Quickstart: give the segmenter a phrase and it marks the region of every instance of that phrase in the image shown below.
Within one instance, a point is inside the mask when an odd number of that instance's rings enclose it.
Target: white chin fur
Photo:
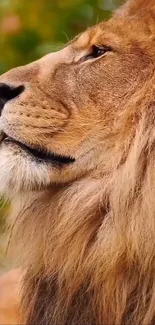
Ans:
[[[48,186],[50,182],[49,171],[48,166],[43,163],[38,163],[29,156],[24,152],[19,152],[15,151],[13,147],[4,145],[0,149],[0,195],[4,195],[9,197],[13,196],[19,192],[31,191],[36,189],[38,190]]]

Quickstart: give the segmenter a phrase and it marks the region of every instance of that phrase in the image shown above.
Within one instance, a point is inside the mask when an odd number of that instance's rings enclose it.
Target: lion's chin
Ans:
[[[65,166],[71,165],[75,162],[74,158],[68,156],[64,156],[50,152],[48,152],[38,147],[32,147],[15,139],[8,136],[2,131],[0,141],[0,195],[3,194],[9,196],[9,197],[19,192],[37,191],[45,189],[52,183],[57,182],[60,169],[61,173]]]
[[[20,192],[25,192],[37,190],[42,190],[48,187],[50,183],[50,176],[48,165],[43,163],[38,163],[34,160],[25,152],[19,148],[9,145],[2,144],[0,148],[0,194],[5,196],[9,198],[14,196]]]

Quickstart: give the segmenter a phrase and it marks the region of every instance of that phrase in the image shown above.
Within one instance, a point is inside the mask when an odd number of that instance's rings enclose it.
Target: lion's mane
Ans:
[[[92,179],[90,175],[82,179],[62,187],[58,186],[38,194],[32,193],[25,197],[20,197],[14,204],[17,210],[13,212],[18,216],[15,227],[15,244],[19,249],[27,270],[23,287],[23,314],[27,324],[81,325],[126,324],[144,325],[152,324],[155,320],[155,222],[154,214],[155,208],[155,132],[153,115],[154,105],[154,91],[151,86],[154,81],[150,79],[150,83],[132,97],[119,120],[115,133],[105,143],[106,149],[102,156],[106,166],[102,178]],[[137,108],[141,104],[141,110],[137,116]],[[111,144],[115,142],[115,147]]]

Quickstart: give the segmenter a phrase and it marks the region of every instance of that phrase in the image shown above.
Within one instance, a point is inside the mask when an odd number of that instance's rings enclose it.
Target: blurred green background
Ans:
[[[1,74],[13,67],[25,64],[38,58],[50,52],[57,50],[76,35],[84,30],[88,27],[110,17],[112,11],[116,9],[122,1],[120,0],[0,0],[0,74]],[[0,202],[0,232],[2,232],[5,226],[5,216],[7,213],[7,206],[5,205],[3,199]],[[4,252],[5,238],[0,235],[0,256]]]

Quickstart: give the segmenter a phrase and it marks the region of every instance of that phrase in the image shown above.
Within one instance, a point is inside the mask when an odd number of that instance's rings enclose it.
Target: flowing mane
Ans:
[[[31,194],[23,200],[23,208],[20,203],[16,229],[15,242],[16,247],[18,238],[18,246],[29,272],[25,276],[23,303],[24,316],[28,324],[86,324],[153,324],[155,317],[154,305],[155,301],[155,280],[153,275],[155,270],[155,221],[154,217],[155,205],[155,176],[154,172],[155,142],[155,135],[154,124],[151,118],[154,107],[154,94],[149,94],[146,88],[146,95],[136,94],[131,101],[132,106],[129,115],[125,110],[121,118],[122,124],[118,124],[117,133],[107,139],[107,147],[115,141],[115,146],[112,151],[103,153],[103,158],[105,165],[104,175],[102,179],[93,179],[89,176],[82,180],[76,181],[62,188],[58,186],[38,195]],[[137,117],[136,108],[139,103],[143,104],[141,115]],[[136,129],[131,128],[134,123]]]

